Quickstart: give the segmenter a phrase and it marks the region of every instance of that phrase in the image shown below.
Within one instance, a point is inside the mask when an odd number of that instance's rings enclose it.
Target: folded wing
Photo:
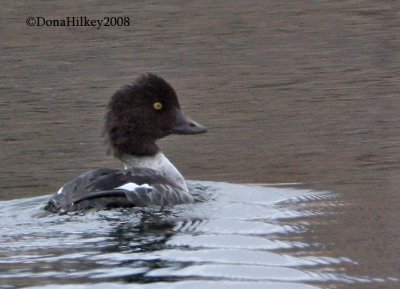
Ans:
[[[54,212],[64,212],[82,210],[92,208],[96,208],[100,209],[116,207],[128,207],[157,205],[161,206],[194,202],[192,196],[187,192],[178,187],[163,174],[155,170],[144,168],[132,168],[124,170],[117,170],[101,168],[99,169],[90,171],[80,176],[74,180],[66,184],[55,194],[51,198],[45,208],[46,210]]]

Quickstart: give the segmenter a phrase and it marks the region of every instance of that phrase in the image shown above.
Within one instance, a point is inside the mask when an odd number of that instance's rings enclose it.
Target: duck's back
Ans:
[[[158,205],[162,206],[194,202],[192,196],[186,191],[169,179],[165,174],[155,170],[147,168],[138,168],[135,167],[123,170],[118,170],[106,168],[101,168],[89,171],[83,174],[77,178],[67,183],[55,194],[50,199],[45,209],[52,212],[63,212],[83,210],[92,208],[103,209],[118,207],[128,207]]]

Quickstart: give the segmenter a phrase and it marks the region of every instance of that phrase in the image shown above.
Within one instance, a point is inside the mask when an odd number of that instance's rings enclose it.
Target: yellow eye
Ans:
[[[162,103],[158,102],[156,102],[153,104],[153,108],[156,110],[161,110],[163,106]]]

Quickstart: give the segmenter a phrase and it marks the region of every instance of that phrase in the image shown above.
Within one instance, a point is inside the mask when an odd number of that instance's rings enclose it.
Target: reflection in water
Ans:
[[[171,138],[161,141],[166,153],[187,178],[238,183],[272,183],[297,182],[315,190],[341,193],[330,198],[313,195],[278,205],[279,213],[264,208],[262,204],[249,206],[244,199],[241,205],[221,206],[228,217],[208,218],[220,212],[204,204],[193,208],[198,216],[174,220],[175,214],[184,214],[185,210],[172,212],[172,234],[138,232],[137,223],[125,214],[142,216],[142,212],[104,212],[79,216],[49,216],[31,219],[40,200],[1,202],[1,234],[2,260],[0,271],[11,284],[31,285],[30,278],[39,284],[54,283],[48,276],[66,283],[68,275],[76,283],[90,282],[95,274],[107,274],[102,261],[117,275],[119,260],[126,254],[108,255],[98,263],[88,258],[97,257],[100,249],[120,245],[110,235],[120,222],[129,227],[113,234],[123,239],[129,230],[134,238],[121,243],[121,247],[137,244],[139,249],[149,242],[149,248],[166,246],[158,255],[176,245],[181,254],[178,263],[210,255],[240,263],[241,259],[269,268],[264,260],[275,260],[284,267],[288,256],[295,257],[295,265],[307,261],[300,269],[310,268],[312,280],[329,280],[322,283],[333,288],[370,289],[399,287],[400,269],[400,180],[399,176],[400,158],[400,100],[399,93],[400,71],[399,2],[387,0],[266,1],[254,0],[251,5],[246,1],[163,1],[80,1],[27,1],[2,1],[1,18],[0,137],[0,200],[40,196],[54,192],[61,184],[86,170],[102,166],[117,167],[110,158],[105,157],[100,134],[106,103],[113,92],[143,71],[152,71],[168,79],[177,90],[184,110],[209,128],[209,134],[193,138]],[[84,15],[100,19],[106,16],[130,16],[133,24],[128,27],[111,27],[97,30],[86,27],[27,27],[24,20],[31,16],[53,17]],[[175,276],[179,281],[174,287],[265,288],[265,283],[248,280],[216,282],[201,280],[181,281],[187,277]],[[250,221],[233,218],[247,211],[263,213]],[[128,265],[139,264],[136,275],[148,281],[150,272],[140,268],[141,260]],[[193,275],[211,274],[198,264],[197,271],[182,271]],[[221,279],[229,265],[213,270]],[[217,227],[228,235],[216,234],[207,225]],[[256,230],[270,232],[267,238],[261,238]],[[186,257],[179,246],[188,248]],[[257,268],[243,271],[258,273]],[[197,230],[211,230],[208,235]],[[276,281],[272,288],[280,288]],[[164,275],[172,276],[177,270]],[[136,260],[137,254],[128,258]]]
[[[313,241],[305,242],[302,234],[309,233],[310,223],[329,221],[326,211],[333,213],[340,206],[335,195],[298,189],[251,186],[206,182],[191,182],[190,186],[191,192],[208,200],[191,205],[182,205],[170,208],[139,208],[58,215],[42,212],[45,197],[2,202],[0,216],[2,230],[0,234],[0,276],[4,286],[42,286],[50,283],[49,288],[77,287],[63,284],[85,284],[94,288],[111,283],[124,289],[124,284],[135,284],[140,288],[160,288],[161,284],[169,284],[170,288],[275,288],[292,288],[307,289],[334,281],[342,284],[380,281],[367,278],[351,277],[340,271],[341,266],[355,262],[345,257],[334,258],[323,256],[323,248],[330,245]]]

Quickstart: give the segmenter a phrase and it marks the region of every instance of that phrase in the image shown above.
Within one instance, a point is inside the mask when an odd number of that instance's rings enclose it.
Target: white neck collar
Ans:
[[[120,159],[123,164],[125,169],[128,169],[132,167],[136,167],[149,168],[160,172],[165,174],[169,179],[177,185],[181,187],[183,190],[188,191],[187,186],[183,177],[180,173],[175,167],[165,156],[162,152],[158,152],[155,156],[143,156],[123,155]]]

